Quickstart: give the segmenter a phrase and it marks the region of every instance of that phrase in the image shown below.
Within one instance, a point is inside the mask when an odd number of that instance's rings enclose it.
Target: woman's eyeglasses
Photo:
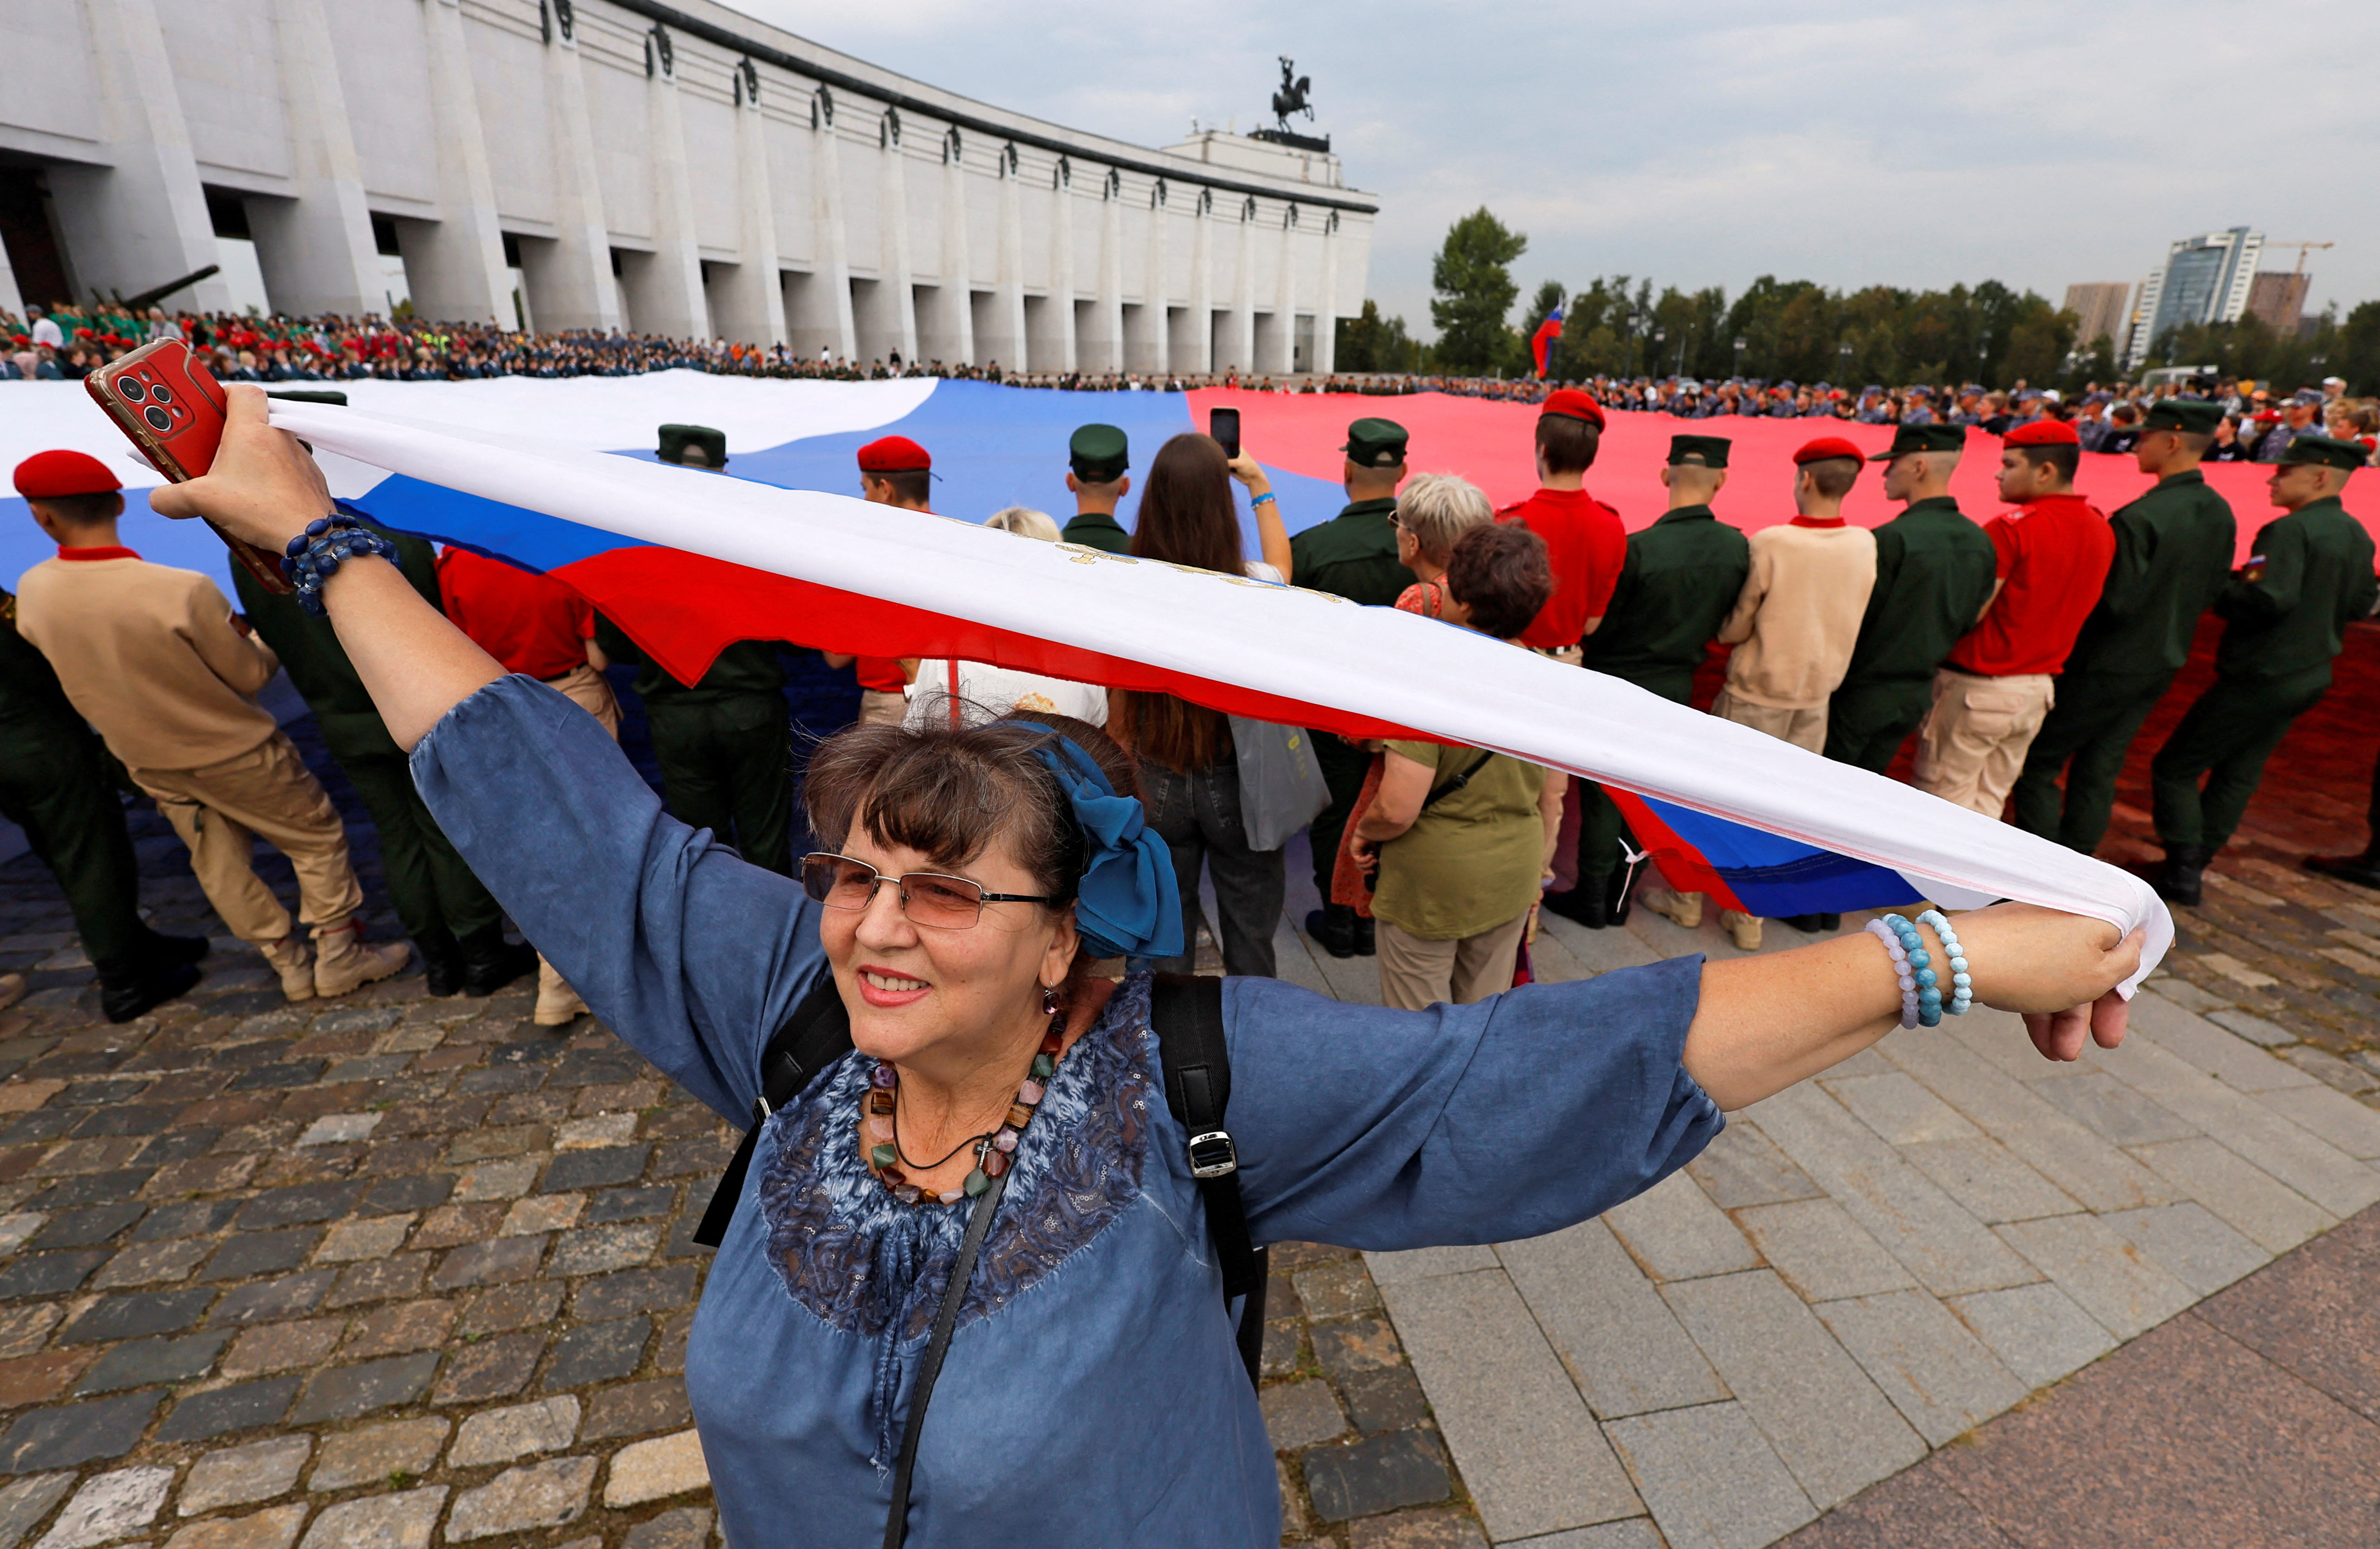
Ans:
[[[905,917],[913,924],[934,929],[965,929],[978,922],[982,904],[992,902],[1023,902],[1055,906],[1054,897],[987,892],[977,883],[964,878],[933,872],[910,872],[895,877],[886,876],[868,864],[837,854],[820,852],[805,856],[800,868],[806,895],[827,908],[856,911],[868,909],[880,884],[894,884]]]

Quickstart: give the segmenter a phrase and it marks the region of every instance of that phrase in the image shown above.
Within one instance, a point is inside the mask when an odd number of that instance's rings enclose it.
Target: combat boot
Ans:
[[[1720,924],[1740,950],[1750,952],[1760,950],[1763,939],[1763,920],[1736,909],[1721,909]]]
[[[1647,909],[1686,930],[1697,930],[1701,924],[1704,911],[1704,895],[1697,893],[1682,894],[1658,888],[1647,891],[1642,900]]]
[[[2204,845],[2168,846],[2165,863],[2155,883],[2155,891],[2168,902],[2196,908],[2202,900],[2204,869],[2215,854],[2214,849]]]
[[[1340,959],[1356,956],[1356,916],[1353,906],[1332,903],[1320,909],[1309,911],[1305,921],[1307,933],[1331,956]]]
[[[187,993],[200,978],[200,970],[189,962],[153,961],[140,965],[100,969],[101,1007],[108,1022],[120,1024],[135,1019],[159,1005]]]
[[[311,954],[301,937],[294,932],[280,941],[264,945],[259,948],[268,964],[277,974],[285,998],[292,1003],[311,1000],[317,994]]]
[[[174,964],[196,963],[206,957],[212,949],[212,943],[205,936],[178,936],[161,933],[143,925],[143,940],[138,951],[151,963]]]
[[[1376,921],[1357,913],[1354,921],[1354,946],[1356,956],[1368,957],[1377,956]]]
[[[567,1025],[589,1011],[587,1004],[554,968],[540,957],[539,962],[539,988],[532,1017],[533,1023],[540,1027],[556,1028]]]
[[[314,970],[316,994],[325,997],[338,996],[398,972],[410,958],[410,950],[404,942],[373,945],[363,942],[361,922],[351,919],[335,926],[322,928],[315,933],[317,954]]]
[[[463,988],[467,970],[461,947],[451,933],[442,929],[412,938],[414,947],[422,959],[425,970],[425,994],[431,997],[443,998],[453,995]]]
[[[461,990],[470,997],[492,995],[539,967],[537,955],[529,945],[506,941],[501,921],[464,934],[457,943],[466,968]]]
[[[1578,887],[1565,892],[1548,892],[1542,896],[1542,905],[1545,909],[1591,930],[1602,930],[1609,924],[1609,878],[1581,878]]]

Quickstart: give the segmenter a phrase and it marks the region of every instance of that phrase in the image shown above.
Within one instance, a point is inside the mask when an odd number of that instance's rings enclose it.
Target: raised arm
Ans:
[[[1228,465],[1232,476],[1247,487],[1259,536],[1262,561],[1273,567],[1285,581],[1292,579],[1293,560],[1290,542],[1277,500],[1258,498],[1272,494],[1268,475],[1250,455],[1244,454]]]

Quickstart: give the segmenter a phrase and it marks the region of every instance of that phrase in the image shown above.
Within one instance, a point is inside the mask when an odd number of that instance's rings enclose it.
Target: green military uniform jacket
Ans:
[[[724,648],[703,677],[694,685],[685,684],[646,658],[630,638],[607,617],[597,615],[596,642],[613,661],[640,665],[633,689],[648,703],[698,705],[747,695],[774,698],[782,693],[787,679],[774,641],[740,640]]]
[[[1836,692],[1882,682],[1927,683],[1989,602],[1997,577],[1998,558],[1993,542],[1946,496],[1911,502],[1901,515],[1876,529],[1876,577],[1844,680]]]
[[[1717,519],[1710,507],[1700,505],[1675,509],[1628,539],[1624,561],[1602,623],[1584,640],[1584,666],[1620,677],[1682,703],[1690,701],[1694,672],[1706,657],[1707,647],[1736,602],[1750,569],[1749,543],[1743,532]]]
[[[294,686],[314,714],[326,743],[334,757],[368,754],[402,756],[329,620],[308,612],[294,594],[268,593],[241,566],[231,570],[243,611],[256,632],[277,656]],[[365,526],[397,544],[399,569],[419,593],[443,612],[432,546],[419,538],[395,533],[366,521]]]
[[[1397,503],[1392,497],[1351,503],[1333,519],[1300,532],[1291,538],[1293,584],[1343,596],[1365,605],[1391,606],[1415,576],[1399,561],[1394,517]]]
[[[2066,672],[2148,677],[2179,671],[2188,662],[2198,619],[2226,586],[2236,544],[2236,526],[2230,506],[2196,469],[2171,476],[2108,517],[2117,545],[2099,603],[2086,621],[2066,665]]]
[[[65,693],[47,658],[18,632],[15,595],[0,590],[0,726],[25,722],[59,722],[81,730],[85,724]]]
[[[2235,679],[2277,679],[2327,670],[2343,647],[2344,626],[2369,614],[2380,593],[2374,569],[2374,543],[2363,528],[2334,496],[2318,500],[2267,523],[2257,534],[2248,562],[2215,600],[2214,608],[2228,623],[2216,660],[2218,676]]]
[[[1061,535],[1062,541],[1111,554],[1124,555],[1129,553],[1130,536],[1111,513],[1080,512],[1064,525]]]

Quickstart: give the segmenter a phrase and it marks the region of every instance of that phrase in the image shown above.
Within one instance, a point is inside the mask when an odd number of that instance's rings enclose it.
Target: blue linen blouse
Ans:
[[[1277,1478],[1262,1418],[1238,1360],[1183,1133],[1164,1104],[1145,976],[1134,977],[1062,1062],[1022,1144],[931,1402],[913,1484],[909,1543],[921,1549],[997,1544],[1270,1549],[1281,1531]],[[1698,994],[1700,958],[1685,957],[1570,983],[1532,985],[1475,1005],[1408,1012],[1342,1004],[1271,979],[1227,979],[1222,998],[1234,1079],[1229,1113],[1253,1237],[1385,1250],[1521,1239],[1583,1221],[1646,1189],[1701,1152],[1725,1121],[1679,1061]],[[730,1121],[749,1120],[763,1046],[825,967],[814,909],[799,887],[673,819],[592,717],[550,688],[514,676],[485,687],[450,711],[412,753],[413,776],[443,829],[521,927],[609,1027]],[[880,1539],[908,1396],[964,1227],[966,1206],[900,1205],[867,1172],[855,1132],[870,1062],[853,1055],[769,1118],[732,1226],[711,1264],[688,1347],[686,1381],[730,1543],[848,1548]]]

